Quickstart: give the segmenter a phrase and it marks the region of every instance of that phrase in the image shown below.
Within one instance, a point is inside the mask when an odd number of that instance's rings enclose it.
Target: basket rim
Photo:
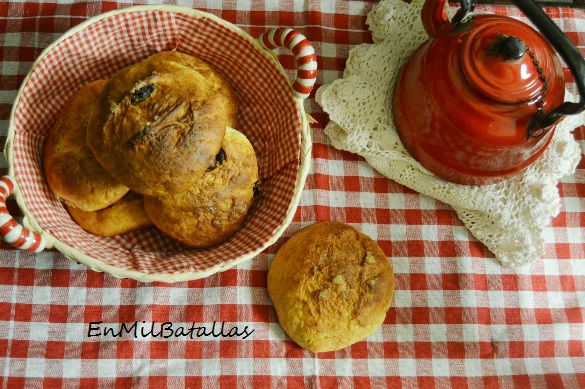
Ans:
[[[299,166],[295,187],[285,218],[268,241],[249,254],[243,255],[232,261],[222,263],[202,271],[177,272],[173,273],[147,273],[136,270],[122,269],[85,254],[79,250],[68,245],[49,232],[43,229],[30,211],[18,184],[18,177],[14,169],[14,154],[13,143],[15,135],[15,118],[17,107],[24,90],[37,66],[43,58],[64,40],[87,28],[93,24],[107,18],[126,13],[156,11],[176,13],[209,18],[234,31],[253,44],[257,50],[271,60],[277,69],[290,81],[286,72],[273,52],[264,48],[257,39],[252,37],[240,28],[208,12],[198,10],[183,6],[167,5],[141,5],[128,7],[99,14],[71,28],[42,51],[33,63],[16,94],[9,117],[8,132],[4,149],[4,156],[8,166],[8,173],[15,179],[14,197],[20,209],[23,213],[23,224],[28,228],[41,234],[46,242],[45,250],[53,248],[57,250],[70,260],[83,264],[95,271],[108,273],[118,278],[128,278],[143,282],[163,282],[170,283],[200,279],[229,269],[256,256],[277,241],[292,221],[300,200],[309,171],[312,152],[312,140],[309,116],[305,113],[303,99],[294,96],[294,99],[301,123],[301,148],[298,162]]]

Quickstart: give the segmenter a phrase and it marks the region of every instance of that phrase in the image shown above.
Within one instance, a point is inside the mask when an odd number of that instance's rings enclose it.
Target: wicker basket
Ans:
[[[308,121],[302,104],[315,82],[316,62],[314,51],[306,39],[296,31],[288,29],[271,30],[256,40],[237,27],[210,14],[184,7],[170,6],[138,6],[115,11],[92,18],[70,30],[44,51],[34,64],[18,93],[11,115],[5,153],[9,166],[9,175],[15,182],[14,195],[24,215],[22,233],[19,226],[11,231],[9,224],[15,222],[6,211],[2,212],[5,240],[23,248],[40,250],[43,246],[55,248],[71,259],[95,270],[139,280],[172,282],[202,278],[231,267],[255,256],[276,241],[290,223],[297,207],[309,168],[312,143]],[[203,58],[227,77],[236,91],[239,107],[239,130],[248,137],[256,150],[263,187],[262,193],[255,201],[242,228],[228,241],[211,249],[195,250],[177,243],[153,227],[110,238],[102,238],[85,232],[72,220],[62,203],[52,193],[42,175],[41,158],[43,143],[47,133],[69,96],[89,81],[111,77],[114,73],[157,52],[175,50]],[[270,50],[278,46],[289,48],[295,55],[297,66],[297,78],[292,85],[287,74]],[[0,186],[0,200],[12,193],[9,177]],[[34,236],[41,235],[43,242],[35,242]],[[27,229],[37,233],[28,234]]]

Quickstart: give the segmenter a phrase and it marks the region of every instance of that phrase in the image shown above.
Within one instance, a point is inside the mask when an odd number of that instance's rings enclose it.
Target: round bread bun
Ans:
[[[44,175],[51,190],[66,204],[88,212],[99,210],[109,206],[117,201],[127,193],[129,188],[122,184],[108,173],[95,158],[85,141],[88,122],[93,105],[106,83],[105,79],[89,83],[72,95],[65,105],[56,122],[50,130],[44,144],[42,157]]]
[[[221,150],[217,155],[216,163],[186,191],[177,194],[160,197],[145,197],[144,203],[146,212],[157,227],[175,240],[194,248],[208,248],[226,241],[240,228],[254,199],[258,181],[258,167],[254,149],[246,137],[236,130],[228,127]]]
[[[229,120],[226,111],[226,97],[221,92],[226,85],[202,60],[199,68],[189,67],[159,54],[142,62],[124,69],[109,80],[99,97],[92,113],[87,135],[87,143],[97,159],[109,173],[134,191],[147,196],[161,196],[181,192],[191,187],[213,162],[221,146]]]
[[[152,223],[145,212],[143,204],[143,196],[131,191],[127,195],[112,205],[104,209],[93,212],[86,212],[73,207],[68,206],[67,209],[74,220],[86,231],[99,236],[106,237],[123,234],[132,231],[145,227],[152,226]]]
[[[313,352],[324,352],[342,349],[364,339],[376,331],[382,325],[393,298],[395,282],[392,266],[377,243],[351,226],[338,222],[319,222],[303,229],[291,237],[278,251],[269,268],[267,283],[268,292],[275,308],[280,324],[292,340],[302,347]]]

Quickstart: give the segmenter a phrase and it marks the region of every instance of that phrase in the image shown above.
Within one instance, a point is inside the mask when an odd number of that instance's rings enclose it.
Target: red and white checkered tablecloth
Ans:
[[[544,257],[526,268],[502,268],[490,252],[470,235],[449,207],[382,177],[358,156],[333,149],[323,131],[328,119],[310,95],[304,107],[319,122],[312,125],[314,141],[312,167],[293,222],[277,242],[254,259],[206,279],[172,284],[139,282],[92,271],[51,250],[36,255],[14,250],[3,244],[0,248],[0,382],[2,388],[121,387],[322,388],[452,388],[585,388],[585,161],[580,164],[574,176],[564,178],[558,187],[562,197],[562,210],[547,230],[547,248]],[[397,293],[382,328],[365,340],[338,352],[314,354],[297,346],[283,333],[266,290],[267,267],[276,252],[289,237],[307,224],[333,219],[351,224],[377,241],[395,268]],[[308,37],[317,52],[319,67],[317,87],[341,77],[350,48],[372,40],[364,20],[374,1],[309,0],[305,1],[208,1],[181,1],[177,4],[212,12],[256,37],[271,27],[294,27]],[[10,111],[20,83],[41,51],[71,27],[104,11],[149,2],[73,1],[64,3],[16,1],[0,2],[0,138],[6,139]],[[585,53],[585,11],[567,8],[548,8],[547,12]],[[293,78],[294,57],[283,50],[278,57]],[[483,10],[519,16],[515,8],[481,6]],[[583,127],[573,133],[582,144],[585,136]],[[13,200],[7,206],[18,216],[20,211]],[[4,174],[8,167],[2,162],[0,173]]]

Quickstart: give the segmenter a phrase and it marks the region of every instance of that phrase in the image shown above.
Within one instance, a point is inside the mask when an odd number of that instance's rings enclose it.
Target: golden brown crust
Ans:
[[[94,102],[106,83],[104,79],[87,84],[72,95],[46,138],[43,150],[43,168],[45,177],[50,188],[57,196],[67,204],[86,211],[93,211],[107,207],[120,199],[130,190],[107,173],[96,159],[85,143],[87,125]]]
[[[225,159],[222,164],[200,177],[190,189],[178,194],[160,197],[145,197],[145,208],[148,215],[157,227],[171,237],[189,246],[197,248],[207,248],[223,242],[233,235],[242,224],[253,201],[255,184],[258,180],[258,170],[256,157],[252,146],[244,135],[228,127],[222,148],[225,152]]]
[[[219,93],[224,97],[226,108],[227,126],[233,128],[238,128],[237,118],[238,106],[236,95],[234,90],[227,79],[208,64],[202,60],[196,57],[175,51],[168,51],[155,54],[147,58],[147,61],[155,62],[164,60],[168,61],[172,61],[182,65],[186,66],[195,70],[211,83],[218,86]]]
[[[93,212],[86,212],[73,207],[68,206],[67,209],[74,220],[86,231],[99,236],[106,237],[122,234],[152,225],[152,223],[144,210],[143,201],[143,197],[135,192],[129,192],[126,196],[107,208]]]
[[[102,166],[117,179],[135,191],[144,195],[158,196],[181,192],[190,187],[212,163],[221,146],[228,120],[226,113],[226,98],[220,91],[223,85],[218,78],[209,76],[213,71],[201,61],[199,68],[189,67],[173,60],[175,55],[167,57],[160,55],[124,69],[109,80],[98,99],[89,124],[87,143]]]
[[[342,349],[363,339],[375,332],[383,322],[391,304],[395,286],[394,274],[390,263],[377,243],[367,236],[350,226],[339,222],[321,222],[302,229],[287,241],[277,253],[270,266],[267,287],[281,325],[290,338],[302,347],[314,352],[332,351]]]

